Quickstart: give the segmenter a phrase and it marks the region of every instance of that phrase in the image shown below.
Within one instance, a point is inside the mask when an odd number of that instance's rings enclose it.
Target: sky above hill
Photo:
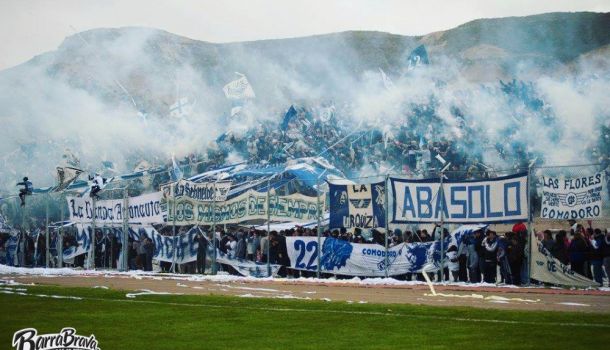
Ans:
[[[478,0],[426,0],[422,1],[388,0],[289,0],[228,0],[218,1],[196,0],[108,0],[104,1],[86,0],[0,0],[0,70],[15,66],[43,52],[56,49],[65,37],[81,31],[103,27],[144,26],[157,28],[194,39],[215,42],[229,42],[294,37],[350,30],[373,30],[405,35],[420,35],[451,28],[474,19],[514,16],[523,16],[551,12],[564,12],[581,11],[610,12],[610,0],[522,0],[500,1]]]

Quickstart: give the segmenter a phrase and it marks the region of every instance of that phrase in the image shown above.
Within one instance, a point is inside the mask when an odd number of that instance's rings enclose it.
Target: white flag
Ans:
[[[232,99],[236,100],[243,99],[251,99],[255,98],[255,94],[245,75],[236,72],[236,74],[240,76],[240,78],[229,83],[223,87],[223,91],[228,99]]]
[[[394,85],[390,78],[389,78],[381,68],[379,68],[380,75],[385,88],[388,90],[390,90],[394,88]]]
[[[61,191],[65,189],[73,183],[83,171],[79,169],[71,167],[57,167],[58,186],[53,191]]]

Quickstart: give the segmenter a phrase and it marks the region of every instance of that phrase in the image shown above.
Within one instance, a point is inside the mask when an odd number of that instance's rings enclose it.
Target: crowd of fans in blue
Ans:
[[[511,230],[500,235],[490,229],[476,231],[461,242],[459,246],[451,245],[445,248],[446,266],[442,272],[428,273],[430,280],[475,283],[498,283],[520,285],[527,281],[526,249],[528,236],[526,225],[518,222]],[[594,280],[602,285],[610,272],[610,231],[570,222],[571,226],[566,230],[546,230],[538,234],[544,246],[554,257],[577,273]],[[283,277],[315,277],[315,272],[290,269],[290,262],[286,245],[286,236],[317,236],[317,228],[297,227],[292,229],[273,231],[268,235],[266,231],[252,228],[231,228],[226,231],[219,226],[213,243],[222,254],[247,261],[282,265],[279,275]],[[46,242],[44,234],[30,236],[22,233],[16,247],[16,255],[9,261],[9,248],[8,235],[0,235],[0,264],[4,264],[28,267],[45,266]],[[100,268],[116,268],[121,245],[114,232],[98,229],[96,235],[95,267]],[[129,269],[152,271],[155,243],[149,239],[139,241],[129,240]],[[431,242],[441,238],[441,228],[437,226],[429,231],[425,229],[407,230],[394,229],[388,236],[388,247],[405,243]],[[204,247],[208,247],[212,234],[196,234],[193,239],[200,243],[196,261],[178,266],[177,271],[185,273],[210,273],[212,257]],[[385,234],[376,230],[369,231],[356,229],[352,232],[342,229],[323,231],[322,237],[330,237],[355,243],[385,244]],[[66,228],[62,245],[66,249],[78,245],[72,230]],[[88,254],[82,254],[67,262],[67,266],[84,267]],[[400,280],[425,280],[422,273],[392,276]],[[56,232],[52,232],[50,249],[52,265],[57,265],[55,244]],[[170,272],[171,262],[159,262],[158,271]],[[230,265],[218,264],[219,269],[238,274]],[[339,278],[352,278],[348,276],[335,276]],[[327,278],[334,275],[322,274]],[[449,234],[445,228],[444,235]]]

